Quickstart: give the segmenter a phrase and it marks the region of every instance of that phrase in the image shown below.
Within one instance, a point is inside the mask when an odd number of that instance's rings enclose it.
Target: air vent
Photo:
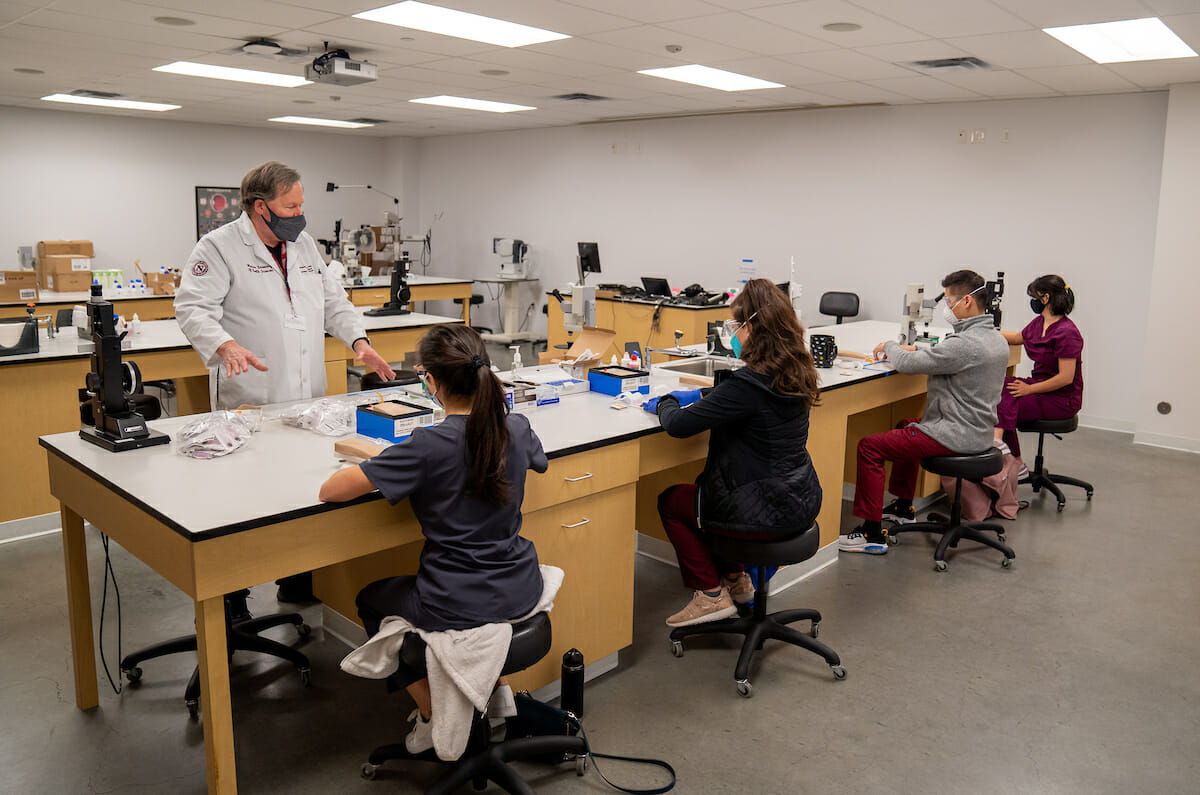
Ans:
[[[581,92],[575,92],[552,96],[551,99],[578,102],[589,102],[608,101],[612,98]]]
[[[362,124],[379,125],[389,123],[388,119],[386,120],[368,117],[360,117],[346,120],[353,123]]]
[[[947,70],[956,71],[988,71],[996,69],[994,66],[974,56],[965,56],[947,58],[912,61],[899,64],[920,71],[930,72]]]
[[[80,89],[69,92],[71,96],[87,97],[97,99],[114,99],[121,98],[123,95],[119,93],[97,91]]]

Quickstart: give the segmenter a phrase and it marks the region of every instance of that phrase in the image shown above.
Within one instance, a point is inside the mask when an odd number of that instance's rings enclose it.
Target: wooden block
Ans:
[[[335,454],[348,460],[361,461],[374,457],[386,449],[384,446],[359,437],[353,437],[336,441],[333,449]]]

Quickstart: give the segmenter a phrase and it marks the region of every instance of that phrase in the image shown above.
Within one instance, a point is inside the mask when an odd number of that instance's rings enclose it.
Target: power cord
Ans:
[[[99,646],[101,661],[107,678],[115,694],[120,695],[124,690],[119,671],[115,682],[108,666],[105,654],[104,631],[108,589],[108,584],[111,579],[115,596],[117,621],[117,654],[119,659],[123,659],[122,648],[122,635],[121,612],[119,589],[111,561],[110,550],[110,538],[101,531],[100,536],[105,558],[99,633]]]

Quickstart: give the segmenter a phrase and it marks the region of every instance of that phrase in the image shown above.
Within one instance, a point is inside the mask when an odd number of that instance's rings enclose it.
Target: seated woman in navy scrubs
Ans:
[[[1074,308],[1075,294],[1059,275],[1046,275],[1032,281],[1027,288],[1031,308],[1037,315],[1021,332],[1001,332],[1010,345],[1023,345],[1033,364],[1032,375],[1026,379],[1007,377],[997,412],[996,438],[1003,438],[1015,457],[1021,455],[1016,429],[1018,423],[1038,419],[1068,419],[1076,415],[1081,408],[1083,389],[1082,360],[1083,338],[1077,326],[1067,317]]]
[[[339,470],[322,485],[319,496],[322,501],[347,501],[377,489],[393,505],[407,498],[425,536],[417,575],[387,578],[366,586],[356,599],[367,633],[373,636],[386,616],[398,615],[425,631],[464,629],[520,618],[536,606],[544,588],[533,542],[520,536],[526,470],[545,472],[549,462],[526,417],[508,412],[500,381],[491,370],[483,340],[475,330],[458,324],[434,326],[418,345],[422,379],[428,392],[445,408],[446,418],[440,425],[415,429],[411,436],[362,464]],[[397,675],[415,701],[420,716],[406,742],[409,752],[419,753],[433,746],[430,720],[432,709],[428,680],[402,667]]]

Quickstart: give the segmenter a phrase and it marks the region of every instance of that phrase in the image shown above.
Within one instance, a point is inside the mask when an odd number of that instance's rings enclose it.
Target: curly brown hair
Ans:
[[[782,394],[802,397],[810,408],[819,401],[819,377],[811,354],[805,342],[805,330],[787,296],[776,284],[766,279],[755,279],[746,283],[744,288],[735,298],[731,306],[733,320],[743,323],[749,322],[750,334],[743,343],[741,358],[750,368],[769,377],[772,389]]]

